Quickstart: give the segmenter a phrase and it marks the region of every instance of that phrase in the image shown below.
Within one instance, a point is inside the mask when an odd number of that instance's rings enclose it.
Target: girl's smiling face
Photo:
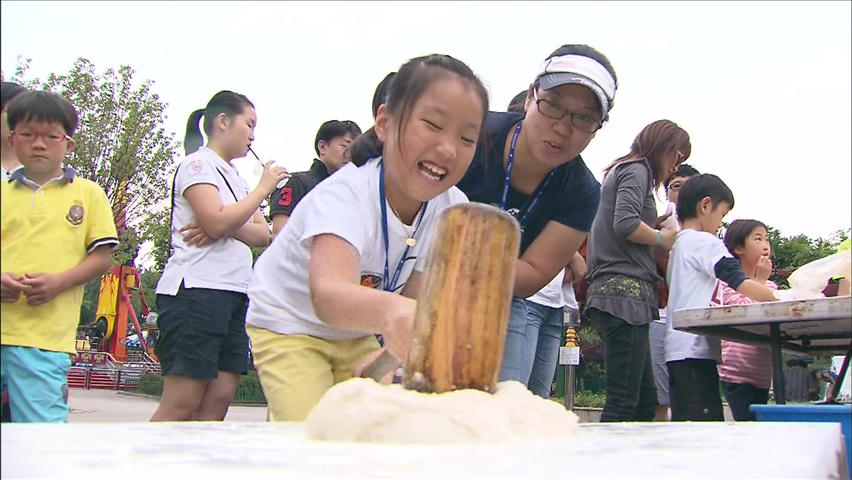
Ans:
[[[383,104],[378,111],[376,122],[376,133],[384,143],[383,157],[385,164],[389,194],[395,189],[397,198],[407,205],[396,205],[401,208],[426,201],[447,190],[459,182],[469,167],[475,153],[480,133],[485,106],[470,82],[454,74],[446,74],[437,79],[427,87],[408,113],[407,118],[402,121],[394,116]]]

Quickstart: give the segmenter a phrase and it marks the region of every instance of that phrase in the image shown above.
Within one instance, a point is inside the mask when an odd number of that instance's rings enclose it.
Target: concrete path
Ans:
[[[158,407],[158,399],[151,398],[111,390],[71,388],[69,392],[69,412],[68,421],[72,423],[120,422],[147,422]],[[266,421],[266,407],[231,406],[227,415],[225,421],[243,422]]]

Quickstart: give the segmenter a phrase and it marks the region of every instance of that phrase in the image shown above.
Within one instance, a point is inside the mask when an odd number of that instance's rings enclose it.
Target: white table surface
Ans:
[[[843,355],[847,353],[852,339],[852,297],[836,297],[710,307],[674,311],[673,324],[675,329],[716,336],[720,338],[765,345],[770,345],[770,325],[779,325],[783,348],[804,353]],[[754,338],[743,337],[742,333]]]
[[[546,442],[515,444],[398,445],[319,442],[305,439],[302,423],[150,423],[2,424],[1,478],[200,478],[357,478],[785,478],[847,478],[839,423],[681,423],[583,424],[580,436],[551,439]]]

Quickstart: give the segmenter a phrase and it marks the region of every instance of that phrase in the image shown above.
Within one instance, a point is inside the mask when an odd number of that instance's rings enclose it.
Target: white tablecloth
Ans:
[[[302,424],[244,423],[2,424],[2,478],[169,478],[192,477],[244,479],[263,477],[288,478],[628,478],[847,478],[839,424],[821,423],[693,423],[583,424],[580,436],[517,444],[435,445],[394,445],[315,442],[305,438]]]

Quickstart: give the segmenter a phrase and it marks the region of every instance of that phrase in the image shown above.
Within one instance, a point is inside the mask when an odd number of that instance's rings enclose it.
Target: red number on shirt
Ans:
[[[292,199],[292,189],[288,187],[284,187],[286,188],[282,188],[280,198],[277,205],[284,206],[290,206]]]

